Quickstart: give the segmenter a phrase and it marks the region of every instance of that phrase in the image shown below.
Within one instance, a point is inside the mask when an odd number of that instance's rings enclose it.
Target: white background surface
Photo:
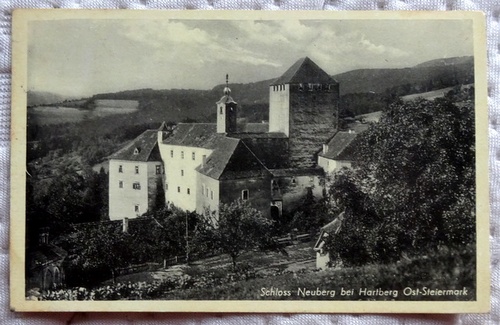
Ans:
[[[500,324],[500,208],[498,195],[500,191],[500,59],[500,0],[456,0],[408,0],[404,1],[392,0],[275,0],[87,0],[0,0],[0,252],[0,324],[177,324],[204,324],[208,325],[231,324],[416,324]],[[9,216],[10,100],[11,66],[10,36],[11,30],[11,13],[14,8],[80,8],[95,9],[99,8],[116,9],[238,9],[265,10],[460,10],[479,10],[486,13],[488,33],[488,74],[490,161],[490,197],[491,213],[490,224],[491,266],[491,312],[487,314],[437,315],[353,315],[337,314],[321,315],[309,314],[295,315],[273,314],[201,314],[117,313],[108,314],[98,313],[14,313],[9,311],[8,274],[9,243],[8,238]]]

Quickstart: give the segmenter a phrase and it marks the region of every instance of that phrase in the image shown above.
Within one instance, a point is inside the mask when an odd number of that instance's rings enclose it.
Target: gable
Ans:
[[[147,130],[133,140],[107,158],[112,159],[134,161],[161,161],[159,149],[157,143],[157,130]]]

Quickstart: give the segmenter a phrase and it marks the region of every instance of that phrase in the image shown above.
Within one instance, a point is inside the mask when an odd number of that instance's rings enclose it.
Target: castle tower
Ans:
[[[270,86],[269,132],[283,132],[289,137],[290,166],[304,168],[314,166],[317,160],[316,156],[323,146],[337,131],[338,118],[339,84],[308,57],[299,60],[294,64],[280,77],[273,82]]]
[[[224,95],[217,103],[217,133],[233,133],[237,132],[237,103],[232,99],[231,95],[231,91],[228,85],[228,76],[226,73],[226,86],[224,89]]]

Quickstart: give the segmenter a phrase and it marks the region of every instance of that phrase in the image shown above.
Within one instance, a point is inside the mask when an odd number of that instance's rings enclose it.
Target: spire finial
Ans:
[[[229,87],[228,86],[228,74],[226,74],[226,87],[224,89],[224,94],[226,95],[230,95],[231,91]]]

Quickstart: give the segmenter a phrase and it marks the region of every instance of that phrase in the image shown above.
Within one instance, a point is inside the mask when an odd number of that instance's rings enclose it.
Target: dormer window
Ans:
[[[140,148],[138,147],[137,146],[134,150],[134,155],[138,155],[140,152]]]

